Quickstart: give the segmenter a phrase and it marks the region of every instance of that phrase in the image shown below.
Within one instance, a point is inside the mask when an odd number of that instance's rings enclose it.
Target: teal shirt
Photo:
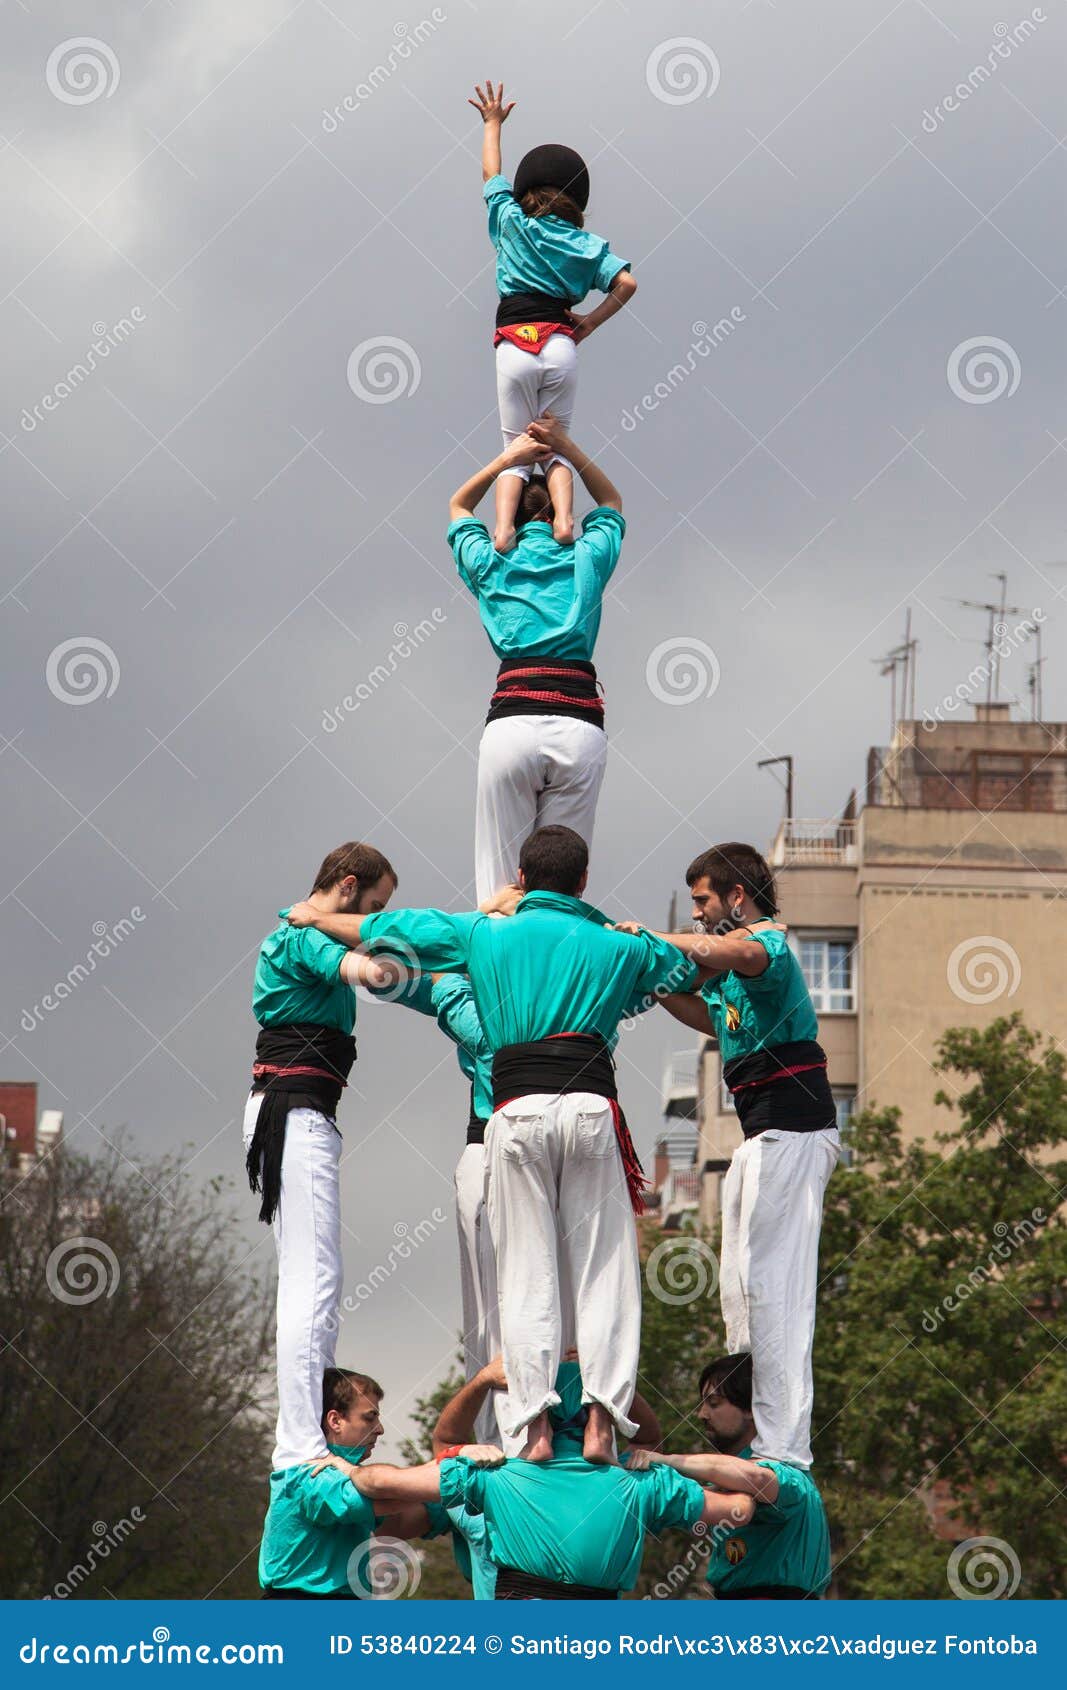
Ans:
[[[613,254],[606,240],[555,216],[532,218],[523,212],[506,177],[498,173],[484,184],[483,193],[487,205],[489,234],[496,251],[496,278],[499,295],[538,292],[566,300],[576,306],[592,289],[607,293],[619,272],[630,268],[629,263]]]
[[[313,1478],[311,1468],[304,1465],[272,1472],[270,1479],[270,1500],[262,1537],[259,1560],[260,1587],[297,1588],[319,1595],[350,1589],[348,1566],[352,1552],[369,1539],[377,1523],[372,1506],[338,1470],[329,1467]],[[366,1449],[328,1445],[331,1451],[358,1465],[366,1454]]]
[[[596,508],[583,519],[581,535],[569,546],[555,541],[550,523],[530,522],[519,527],[515,547],[506,554],[496,552],[485,524],[471,516],[451,523],[446,534],[462,580],[477,600],[481,619],[497,657],[520,655],[591,661],[600,625],[603,592],[617,564],[626,527],[620,512],[606,506]]]
[[[495,1564],[565,1584],[582,1584],[608,1590],[632,1590],[639,1574],[646,1532],[657,1533],[669,1527],[692,1528],[703,1513],[705,1494],[701,1486],[659,1463],[644,1472],[631,1473],[622,1467],[590,1464],[581,1455],[579,1442],[556,1438],[556,1448],[567,1450],[540,1464],[514,1459],[493,1470],[474,1469],[465,1460],[453,1459],[441,1463],[441,1496],[444,1506],[465,1510],[459,1517],[461,1533],[470,1515],[483,1517],[488,1553]]]
[[[345,946],[310,927],[293,929],[285,919],[289,910],[281,910],[281,924],[262,942],[256,966],[253,990],[253,1015],[262,1027],[303,1023],[335,1028],[351,1036],[356,1016],[356,991],[341,978],[340,968],[347,951]]]
[[[601,912],[576,897],[539,890],[525,895],[514,915],[506,919],[428,909],[384,912],[363,919],[361,937],[371,954],[389,953],[392,946],[413,953],[428,971],[465,971],[489,1051],[563,1032],[591,1033],[612,1042],[621,1020],[653,1006],[662,993],[688,990],[698,977],[695,965],[671,944],[649,932],[632,935],[615,931]]]
[[[707,983],[701,991],[718,1038],[723,1064],[737,1057],[782,1044],[818,1040],[818,1021],[800,964],[782,932],[758,929],[752,939],[766,949],[770,960],[762,975],[749,977],[730,972]]]
[[[721,1528],[714,1528],[710,1536],[712,1547],[706,1577],[714,1589],[724,1595],[755,1586],[786,1586],[821,1595],[830,1583],[831,1567],[829,1530],[821,1495],[810,1473],[788,1464],[761,1458],[759,1464],[771,1469],[779,1480],[779,1493],[775,1504],[758,1503],[751,1523],[724,1535]],[[751,1458],[750,1448],[740,1452],[743,1459]]]
[[[431,1503],[427,1505],[432,1528],[426,1536],[436,1536],[447,1530],[451,1532],[454,1559],[461,1574],[472,1587],[474,1600],[495,1600],[497,1569],[487,1552],[485,1517],[480,1514],[469,1514],[462,1504],[445,1509],[438,1504]]]

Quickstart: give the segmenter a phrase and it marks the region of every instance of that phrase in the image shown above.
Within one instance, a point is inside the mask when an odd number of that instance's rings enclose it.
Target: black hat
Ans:
[[[514,186],[515,197],[520,200],[533,188],[549,187],[566,193],[584,211],[588,204],[590,188],[588,170],[582,157],[571,148],[560,144],[545,144],[531,150],[522,158],[515,173]]]

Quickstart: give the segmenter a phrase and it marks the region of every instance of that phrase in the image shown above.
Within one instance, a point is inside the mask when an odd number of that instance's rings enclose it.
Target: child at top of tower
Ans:
[[[500,296],[495,335],[498,405],[505,446],[525,432],[531,421],[549,411],[568,432],[572,418],[577,381],[576,346],[629,301],[637,287],[628,262],[613,254],[606,240],[584,228],[584,213],[589,197],[589,174],[580,156],[570,148],[553,144],[536,147],[520,161],[513,186],[501,172],[500,130],[516,102],[505,103],[503,86],[487,82],[468,103],[478,110],[484,123],[482,161],[490,237],[496,250],[496,278]],[[573,541],[573,473],[567,461],[554,455],[545,466],[553,508],[553,534],[560,543]],[[503,472],[497,481],[494,547],[502,553],[514,546],[516,515],[528,467]],[[580,316],[572,309],[594,288],[607,296],[595,309]]]

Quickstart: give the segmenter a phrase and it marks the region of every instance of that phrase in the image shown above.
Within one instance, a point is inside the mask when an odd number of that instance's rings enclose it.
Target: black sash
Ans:
[[[744,1137],[750,1139],[768,1129],[801,1133],[813,1132],[837,1126],[835,1105],[827,1074],[827,1057],[816,1041],[796,1041],[733,1058],[724,1065],[723,1076],[731,1092]]]
[[[527,716],[541,714],[562,715],[590,722],[602,729],[604,725],[604,704],[599,692],[595,667],[590,662],[550,657],[512,656],[501,661],[486,722],[517,715]]]
[[[293,1107],[311,1107],[332,1119],[356,1056],[355,1039],[337,1029],[310,1024],[262,1027],[257,1038],[252,1090],[264,1094],[245,1164],[251,1190],[262,1195],[259,1219],[269,1224],[276,1214],[280,1197],[281,1169],[288,1112]]]
[[[501,1048],[494,1054],[492,1071],[494,1112],[518,1097],[540,1093],[558,1096],[582,1092],[608,1099],[632,1205],[636,1214],[644,1213],[643,1189],[647,1183],[624,1116],[619,1105],[613,1058],[607,1044],[595,1034],[560,1034]]]
[[[606,1599],[617,1600],[619,1596],[618,1590],[552,1581],[517,1569],[503,1567],[498,1570],[495,1591],[495,1599],[516,1601],[550,1599]]]
[[[822,1599],[817,1592],[810,1592],[798,1587],[767,1585],[754,1585],[749,1587],[737,1588],[727,1591],[715,1590],[716,1600],[751,1599],[768,1599],[817,1600]]]
[[[567,300],[539,293],[519,293],[503,296],[499,301],[495,320],[497,328],[524,324],[530,322],[557,322],[563,325],[570,325],[570,305]]]

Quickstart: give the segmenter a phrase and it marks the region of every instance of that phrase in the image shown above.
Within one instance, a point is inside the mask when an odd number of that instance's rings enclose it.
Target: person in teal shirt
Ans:
[[[259,1580],[265,1598],[352,1598],[372,1595],[369,1568],[373,1533],[397,1540],[433,1534],[441,1528],[418,1503],[378,1513],[345,1476],[331,1465],[314,1474],[310,1464],[303,1464],[271,1473],[269,1504],[259,1554]],[[383,1432],[379,1408],[384,1392],[367,1374],[330,1367],[323,1378],[322,1431],[328,1451],[355,1467],[368,1457]]]
[[[519,163],[514,188],[502,172],[501,129],[515,102],[505,105],[502,88],[489,83],[470,101],[483,119],[482,174],[490,237],[497,254],[496,277],[500,296],[494,337],[498,401],[505,447],[524,433],[533,420],[549,410],[569,432],[577,390],[577,344],[628,303],[637,287],[628,262],[613,253],[606,240],[583,228],[590,183],[584,162],[571,149],[554,145],[535,148]],[[556,449],[545,464],[555,539],[566,544],[573,539],[573,476],[567,454]],[[495,544],[504,553],[515,543],[515,522],[528,469],[515,466],[497,484]],[[608,296],[596,309],[580,317],[572,309],[594,288]]]
[[[824,1191],[841,1153],[835,1106],[813,1004],[799,963],[779,922],[774,874],[762,856],[749,845],[732,841],[702,852],[686,870],[698,933],[670,936],[676,945],[711,974],[700,993],[666,997],[664,1006],[684,1024],[717,1042],[743,1136],[723,1183],[720,1293],[727,1343],[732,1351],[752,1351],[754,1365],[755,1454],[805,1468],[811,1465],[812,1363],[819,1246]]]
[[[295,906],[289,917],[377,955],[412,955],[424,970],[465,970],[493,1062],[494,1112],[487,1130],[487,1205],[496,1258],[502,1344],[509,1389],[500,1424],[510,1439],[525,1431],[527,1458],[542,1461],[552,1454],[548,1410],[558,1401],[554,1383],[567,1327],[582,1357],[586,1401],[591,1410],[584,1439],[585,1454],[611,1462],[616,1428],[629,1437],[640,1340],[641,1279],[631,1208],[644,1182],[618,1107],[610,1050],[621,1020],[652,1006],[662,994],[688,989],[697,980],[697,967],[668,942],[650,934],[623,934],[582,897],[588,877],[588,848],[571,829],[548,826],[524,843],[519,862],[520,904],[510,921],[426,909],[359,918]]]
[[[351,1468],[352,1483],[380,1506],[397,1501],[440,1501],[453,1515],[463,1536],[472,1530],[471,1519],[484,1522],[484,1547],[496,1571],[495,1599],[612,1599],[637,1583],[647,1533],[715,1525],[725,1519],[750,1517],[753,1504],[748,1496],[714,1494],[663,1465],[639,1471],[624,1465],[591,1464],[582,1454],[585,1419],[582,1378],[577,1362],[564,1362],[557,1376],[559,1403],[552,1409],[553,1454],[544,1464],[513,1460],[492,1464],[468,1460],[472,1445],[438,1449],[436,1461],[417,1468]]]
[[[706,1578],[719,1599],[738,1598],[817,1599],[824,1594],[831,1580],[830,1535],[821,1495],[809,1471],[786,1463],[753,1457],[752,1356],[734,1353],[714,1360],[701,1372],[699,1417],[714,1453],[636,1456],[637,1463],[662,1463],[699,1482],[750,1496],[755,1508],[748,1521],[726,1520],[711,1534]]]
[[[597,800],[608,757],[604,710],[593,659],[604,592],[618,562],[625,529],[620,491],[552,417],[543,417],[454,493],[450,505],[449,541],[461,579],[477,600],[481,619],[500,663],[479,749],[475,825],[475,879],[479,901],[515,878],[519,844],[540,825],[569,825],[591,845]],[[495,479],[551,450],[566,450],[594,502],[577,541],[563,545],[552,535],[552,505],[543,480],[532,481],[524,493],[517,542],[507,553],[498,547],[474,512]]]

